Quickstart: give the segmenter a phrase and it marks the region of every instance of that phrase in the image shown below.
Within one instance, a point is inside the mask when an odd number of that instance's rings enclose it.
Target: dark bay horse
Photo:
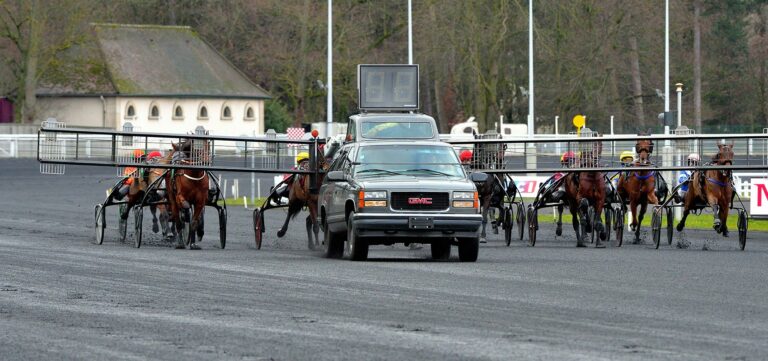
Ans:
[[[318,210],[318,193],[310,191],[311,178],[309,174],[294,174],[289,192],[288,212],[284,224],[277,233],[277,237],[283,237],[287,231],[289,222],[293,218],[306,206],[310,214],[307,216],[306,223],[308,239],[308,249],[313,250],[320,245],[319,236],[319,225],[317,220]],[[329,165],[319,145],[316,150],[317,169],[324,171],[316,176],[316,189],[318,189],[322,183],[325,173]]]
[[[684,211],[681,219],[677,226],[677,231],[682,231],[684,229],[686,220],[690,212],[694,210],[700,209],[702,204],[704,204],[712,208],[714,215],[713,227],[718,233],[722,233],[724,237],[728,237],[727,219],[734,192],[732,181],[732,170],[709,170],[703,171],[699,170],[694,172],[689,182],[689,191],[686,193],[683,201],[684,205]],[[713,158],[710,164],[719,165],[732,165],[734,156],[733,149],[733,143],[729,144],[718,144],[718,152]]]
[[[573,220],[573,226],[577,236],[577,247],[585,247],[584,233],[599,232],[599,236],[595,244],[596,249],[606,247],[599,241],[607,239],[606,230],[601,219],[602,212],[605,205],[606,192],[604,182],[604,173],[597,171],[581,171],[575,170],[565,176],[565,192],[564,201],[568,204]],[[582,168],[596,168],[600,166],[599,159],[602,152],[602,142],[595,141],[581,152],[578,164]],[[594,208],[594,218],[590,219],[589,208]]]
[[[185,241],[189,245],[189,249],[200,249],[196,241],[201,241],[204,234],[203,214],[208,198],[209,180],[208,171],[197,169],[183,169],[174,169],[166,173],[167,196],[170,210],[170,217],[175,226],[178,237],[177,249],[185,248]],[[197,165],[208,163],[210,159],[209,150],[209,140],[195,140],[188,139],[173,145],[173,153],[171,157],[172,164]],[[187,240],[183,240],[182,231],[185,222],[189,222],[191,226]]]
[[[656,192],[656,171],[650,170],[626,171],[621,173],[618,182],[617,189],[622,199],[628,200],[632,216],[631,229],[635,234],[635,243],[640,242],[640,226],[645,214],[647,210],[648,204],[658,205],[659,201]],[[650,157],[654,148],[654,144],[652,140],[644,139],[640,139],[636,142],[635,151],[638,155],[638,160],[633,165],[637,167],[651,167]],[[647,134],[642,133],[637,135],[642,136]],[[639,213],[637,210],[639,204],[640,208]]]

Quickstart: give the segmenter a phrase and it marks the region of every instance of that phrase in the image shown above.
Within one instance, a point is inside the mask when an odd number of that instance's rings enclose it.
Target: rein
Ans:
[[[726,187],[728,184],[724,182],[719,181],[713,178],[707,177],[707,181],[720,187]]]
[[[639,180],[644,181],[648,179],[653,176],[653,173],[651,172],[650,171],[647,175],[641,176],[636,172],[633,172],[634,176],[635,177]]]
[[[190,180],[195,181],[199,181],[203,179],[203,178],[207,176],[207,172],[205,172],[199,177],[192,177],[187,174],[183,173],[181,175]]]

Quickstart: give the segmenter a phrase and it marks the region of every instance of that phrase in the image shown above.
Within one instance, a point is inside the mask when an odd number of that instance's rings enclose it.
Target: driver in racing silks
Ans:
[[[116,201],[122,200],[129,192],[131,185],[139,179],[139,177],[143,176],[137,167],[133,166],[125,167],[123,174],[125,178],[117,193],[113,196]],[[159,151],[153,151],[146,155],[145,155],[143,150],[139,149],[135,149],[133,153],[133,161],[136,163],[153,163],[163,156]]]
[[[561,157],[560,162],[562,168],[570,168],[570,166],[575,160],[575,153],[572,151],[566,151]],[[555,191],[551,193],[550,198],[552,202],[558,202],[562,198],[565,193],[565,185],[561,184]],[[558,181],[565,176],[565,172],[557,172],[544,183],[541,187],[547,187],[552,185]]]
[[[291,187],[295,179],[294,174],[284,174],[283,179],[284,183],[275,191],[276,196],[273,198],[276,203],[280,205],[282,197],[288,198],[289,196]],[[296,170],[309,170],[309,152],[301,152],[297,154],[295,161],[296,161],[296,165],[291,169]]]
[[[678,184],[683,184],[678,190],[677,194],[673,195],[677,199],[675,199],[679,204],[683,201],[688,190],[689,184],[685,182],[691,179],[694,169],[687,169],[682,171],[681,170],[678,180]],[[700,158],[698,154],[692,152],[687,158],[687,167],[698,167],[700,162]]]

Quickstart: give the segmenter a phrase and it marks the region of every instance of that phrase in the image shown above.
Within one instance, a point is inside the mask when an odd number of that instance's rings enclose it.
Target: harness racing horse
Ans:
[[[191,249],[200,249],[196,241],[201,241],[204,234],[204,227],[203,212],[209,196],[209,184],[208,171],[197,169],[173,169],[166,173],[167,196],[170,210],[170,217],[175,227],[175,231],[178,236],[177,249],[185,249],[185,243]],[[197,165],[208,163],[210,159],[208,140],[195,140],[187,139],[177,144],[172,144],[173,150],[171,157],[172,164]],[[187,239],[184,239],[183,227],[185,222],[189,222],[190,226]],[[190,218],[190,211],[193,212]]]
[[[564,198],[567,203],[572,215],[573,225],[577,238],[577,247],[585,247],[584,239],[585,233],[599,231],[599,237],[595,244],[596,249],[605,247],[600,241],[606,239],[607,233],[601,219],[601,215],[605,204],[606,192],[604,184],[604,173],[597,171],[586,172],[577,170],[566,175],[564,183],[566,192]],[[599,167],[599,158],[602,151],[602,142],[594,141],[591,146],[581,152],[579,164],[583,168],[594,168]],[[594,211],[590,215],[590,206]]]
[[[146,193],[150,185],[154,183],[164,176],[165,170],[158,168],[139,168],[133,175],[134,179],[130,186],[127,196],[127,205],[123,213],[120,215],[123,220],[127,220],[130,210],[139,203],[143,201],[146,196],[150,197],[149,201],[152,202],[160,201],[165,195],[160,192],[148,195]],[[152,217],[152,229],[154,233],[158,233],[161,228],[163,237],[167,239],[170,227],[168,226],[169,218],[167,208],[164,204],[156,204],[150,203],[149,206]],[[171,155],[170,154],[166,157],[161,159],[159,158],[148,160],[148,164],[169,164]],[[158,209],[160,213],[159,218],[157,214]]]
[[[288,225],[291,219],[295,217],[305,206],[309,209],[309,214],[306,219],[306,223],[308,239],[308,249],[313,250],[320,245],[319,240],[319,225],[317,220],[318,210],[318,193],[310,191],[310,187],[311,179],[309,174],[294,174],[289,192],[288,211],[284,224],[277,233],[278,237],[282,238],[287,231]],[[318,145],[316,152],[317,169],[324,171],[328,170],[329,164],[322,152],[322,148]],[[318,190],[324,178],[325,172],[321,172],[317,177],[315,186]]]
[[[639,171],[627,171],[621,172],[617,187],[619,194],[623,200],[628,200],[632,216],[632,221],[630,225],[631,230],[635,233],[635,243],[640,243],[640,227],[649,203],[653,205],[659,205],[659,200],[656,193],[656,172],[652,170],[643,170]],[[635,150],[638,155],[638,160],[634,162],[633,166],[644,167],[651,167],[650,157],[653,151],[654,145],[653,140],[643,139],[639,139],[636,143]],[[642,132],[639,136],[647,135]],[[639,204],[640,211],[636,212]]]
[[[514,183],[510,178],[505,190],[503,179],[498,174],[490,174],[484,182],[475,182],[478,194],[479,202],[482,212],[482,225],[480,241],[486,242],[486,230],[489,214],[494,209],[498,210],[498,216],[496,220],[492,221],[492,227],[495,235],[499,233],[498,229],[499,225],[503,222],[504,212],[503,208],[505,196],[513,197],[516,191]],[[506,145],[492,144],[474,144],[470,164],[470,169],[474,170],[491,169],[502,169],[503,165],[504,153],[506,149]],[[478,135],[472,132],[476,139],[478,139]]]
[[[727,219],[730,207],[732,203],[734,190],[732,182],[732,170],[713,170],[702,171],[700,170],[694,172],[689,182],[689,191],[686,193],[683,201],[684,205],[684,211],[681,219],[677,226],[678,233],[684,229],[686,220],[690,212],[701,208],[702,203],[711,207],[713,211],[714,215],[713,227],[718,233],[722,233],[724,237],[728,237]],[[713,158],[711,164],[722,165],[732,165],[734,155],[733,150],[733,143],[729,144],[718,144],[718,152]]]

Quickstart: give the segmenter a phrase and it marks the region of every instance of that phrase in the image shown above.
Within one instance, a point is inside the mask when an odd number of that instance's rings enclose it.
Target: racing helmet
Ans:
[[[309,153],[307,152],[301,152],[297,154],[296,159],[296,164],[298,164],[305,160],[308,160],[309,158]]]
[[[692,153],[687,156],[687,162],[689,166],[692,165],[698,165],[698,164],[700,161],[700,157],[699,155],[695,153]]]
[[[147,160],[153,160],[153,159],[162,157],[162,153],[158,151],[151,151],[147,156]]]
[[[136,159],[140,159],[145,154],[143,150],[141,149],[135,149],[133,152],[133,157]]]
[[[572,161],[575,157],[575,153],[572,151],[568,151],[564,153],[563,154],[560,160],[562,164],[566,164]]]
[[[634,152],[630,151],[624,151],[620,154],[619,159],[622,162],[624,162],[624,159],[629,158],[632,160],[634,160]]]
[[[459,155],[460,161],[463,162],[467,162],[471,160],[473,155],[472,151],[468,150],[463,150]]]

